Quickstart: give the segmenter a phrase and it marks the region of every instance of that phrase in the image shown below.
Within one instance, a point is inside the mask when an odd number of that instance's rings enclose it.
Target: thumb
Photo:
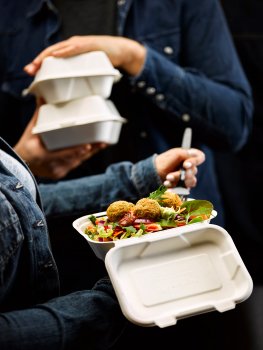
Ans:
[[[28,124],[26,129],[32,129],[35,124],[36,124],[39,114],[39,110],[41,106],[45,103],[44,99],[41,97],[39,98],[37,98],[36,103],[36,108],[32,117],[29,123]]]

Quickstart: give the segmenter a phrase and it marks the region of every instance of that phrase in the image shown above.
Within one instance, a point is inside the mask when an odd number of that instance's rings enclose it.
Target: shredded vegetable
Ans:
[[[139,237],[150,232],[161,231],[166,229],[178,227],[204,221],[211,218],[213,207],[212,203],[206,200],[191,200],[183,202],[177,202],[177,206],[173,207],[165,206],[165,192],[162,194],[158,188],[156,197],[152,192],[149,197],[137,202],[135,205],[124,201],[118,201],[109,206],[107,211],[107,215],[101,217],[97,217],[93,215],[89,215],[89,221],[84,232],[94,241],[104,242],[130,238],[131,237]],[[154,206],[152,201],[156,201],[157,206]],[[116,217],[119,219],[112,220]],[[125,212],[125,207],[127,208]]]

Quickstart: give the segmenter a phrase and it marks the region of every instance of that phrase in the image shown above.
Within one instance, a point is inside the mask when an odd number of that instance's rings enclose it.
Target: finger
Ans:
[[[67,40],[66,40],[50,46],[42,51],[39,55],[36,56],[32,62],[32,63],[37,64],[41,64],[44,58],[51,56],[54,51],[60,50],[68,46],[69,45]]]
[[[172,172],[167,174],[164,182],[164,186],[169,187],[167,188],[174,187],[177,185],[177,184],[179,180],[180,176],[180,171],[175,171],[177,172]]]
[[[66,176],[70,170],[73,170],[73,168],[69,167],[65,167],[65,165],[62,165],[55,162],[51,162],[53,163],[50,163],[49,177],[56,180],[60,179]]]
[[[196,186],[197,182],[197,178],[193,175],[193,176],[186,178],[185,179],[185,186],[188,188],[192,188]]]
[[[69,149],[65,149],[56,151],[51,151],[49,154],[49,158],[51,163],[52,171],[60,174],[67,173],[71,170],[75,168],[85,161],[93,156],[101,150],[109,145],[102,143],[98,144],[88,144],[75,147]]]
[[[90,144],[85,144],[87,145],[76,146],[64,149],[52,151],[51,150],[50,154],[54,161],[55,160],[61,160],[66,161],[66,159],[70,159],[83,158],[87,153],[91,152],[92,148],[92,145]]]
[[[42,51],[39,55],[34,58],[34,60],[25,66],[24,67],[24,71],[26,72],[30,75],[35,75],[36,73],[39,69],[44,59],[45,58],[52,55],[53,51],[61,50],[62,48],[69,44],[65,41],[58,43],[51,46]]]
[[[197,149],[192,148],[188,150],[187,151],[187,160],[185,161],[188,161],[194,164],[194,165],[198,165],[202,164],[205,160],[205,154],[201,151]]]
[[[185,178],[190,178],[198,173],[198,167],[194,166],[190,168],[185,171]]]
[[[193,167],[187,169],[185,173],[185,180],[184,180],[186,187],[192,187],[196,186],[197,180],[195,175],[197,174],[198,170],[199,169],[195,166],[191,166]],[[180,176],[180,171],[175,171],[177,172],[172,172],[168,174],[167,174],[166,178],[164,182],[164,185],[169,188],[171,187],[175,187],[177,184],[179,180]]]
[[[40,67],[40,65],[37,65],[32,62],[28,64],[29,65],[24,66],[23,70],[29,75],[32,76],[34,76]]]
[[[82,160],[80,159],[73,158],[71,159],[62,159],[54,160],[50,162],[49,163],[50,172],[49,172],[52,178],[57,179],[61,178],[65,176],[72,170],[79,166],[82,162]]]
[[[68,155],[69,159],[72,155],[72,157],[78,157],[83,160],[89,159],[91,157],[103,149],[109,146],[107,145],[109,144],[101,143],[97,143],[93,144],[89,144],[78,146],[75,150],[75,154],[73,149],[68,151],[71,153]],[[71,150],[72,150],[72,154],[71,151]]]
[[[186,170],[185,175],[185,185],[188,187],[195,187],[197,182],[196,174],[198,173],[198,168],[194,166],[194,167],[191,168]]]

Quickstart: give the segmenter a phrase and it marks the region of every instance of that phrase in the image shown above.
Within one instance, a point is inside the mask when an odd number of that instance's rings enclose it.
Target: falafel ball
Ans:
[[[116,201],[110,204],[108,208],[107,209],[106,213],[108,217],[109,221],[116,222],[118,221],[135,206],[133,203],[121,200],[120,201]]]
[[[156,200],[147,198],[141,198],[136,204],[133,209],[133,211],[134,215],[138,218],[143,218],[155,220],[159,219],[161,216],[161,209],[159,204]]]
[[[175,193],[170,191],[167,191],[162,195],[160,200],[158,200],[159,204],[164,207],[173,207],[175,210],[179,208],[178,207],[182,205],[183,203],[181,199],[178,194]]]

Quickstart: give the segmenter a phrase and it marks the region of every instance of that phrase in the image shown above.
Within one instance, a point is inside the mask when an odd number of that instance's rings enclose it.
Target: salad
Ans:
[[[90,214],[88,223],[85,229],[85,233],[94,241],[104,242],[111,241],[133,237],[139,237],[148,233],[191,224],[207,220],[211,217],[213,209],[212,203],[206,200],[191,200],[183,202],[177,194],[168,190],[165,186],[160,186],[157,190],[153,192],[147,197],[141,199],[135,204],[130,202],[121,200],[112,203],[107,209],[105,216],[98,217]]]

